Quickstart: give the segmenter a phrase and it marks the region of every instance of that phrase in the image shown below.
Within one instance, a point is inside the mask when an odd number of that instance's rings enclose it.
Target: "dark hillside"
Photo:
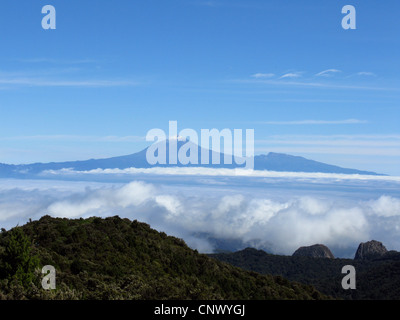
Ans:
[[[52,265],[56,268],[57,290],[47,291],[41,288],[40,283],[42,275],[36,270],[36,278],[29,286],[23,285],[14,274],[15,270],[1,273],[0,288],[0,298],[7,299],[143,299],[288,299],[319,299],[324,297],[311,286],[291,282],[279,276],[275,277],[244,270],[210,258],[191,249],[180,239],[155,231],[146,224],[117,217],[80,219],[71,220],[45,216],[38,221],[34,221],[8,231],[3,230],[0,236],[0,265],[4,266],[11,257],[4,254],[10,245],[10,239],[17,230],[22,230],[24,236],[32,243],[31,247],[22,249],[24,257],[30,256],[39,258],[39,266]],[[29,274],[32,270],[25,268],[22,272]]]
[[[400,252],[389,251],[385,254],[375,259],[361,260],[358,259],[322,258],[295,255],[291,256],[275,255],[251,248],[248,248],[241,251],[230,253],[223,253],[208,255],[218,260],[229,263],[236,266],[263,274],[279,275],[290,280],[306,284],[313,285],[316,289],[325,294],[337,298],[362,300],[366,299],[383,300],[396,300],[400,299]],[[351,265],[355,267],[356,273],[356,290],[344,290],[341,285],[341,280],[346,275],[341,273],[342,267],[346,265]]]

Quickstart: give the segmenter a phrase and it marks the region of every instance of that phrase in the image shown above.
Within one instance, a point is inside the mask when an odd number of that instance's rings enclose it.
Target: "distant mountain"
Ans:
[[[131,168],[174,167],[194,167],[223,168],[237,168],[244,167],[244,164],[238,165],[233,158],[231,164],[224,162],[225,154],[213,151],[205,150],[189,141],[178,141],[177,146],[178,151],[184,144],[187,149],[197,150],[199,164],[192,164],[184,165],[178,162],[177,164],[169,164],[169,143],[167,140],[166,147],[166,164],[159,164],[153,165],[149,164],[146,158],[148,147],[139,152],[133,154],[102,159],[92,159],[80,161],[23,164],[19,165],[5,164],[0,164],[0,177],[30,176],[35,175],[47,170],[59,170],[69,168],[78,171],[85,171],[97,169],[122,169]],[[254,158],[254,170],[261,170],[295,172],[309,172],[352,174],[373,175],[380,175],[374,172],[344,168],[311,160],[298,156],[270,152],[266,155],[256,155]],[[208,154],[208,164],[201,164],[201,156],[202,152]],[[220,164],[213,164],[212,159],[216,156],[220,158]]]
[[[292,172],[314,172],[325,173],[348,174],[373,175],[382,175],[377,173],[368,171],[363,171],[354,169],[344,168],[319,162],[312,160],[310,160],[300,156],[295,156],[286,154],[276,153],[271,152],[266,155],[261,155],[255,156],[255,169],[258,170],[283,171]]]
[[[379,258],[385,255],[388,251],[384,245],[380,242],[375,240],[372,240],[365,243],[361,243],[358,248],[354,258],[356,260],[361,260],[374,259]]]
[[[334,257],[332,253],[329,248],[324,245],[320,244],[314,244],[316,245],[309,246],[305,246],[301,247],[294,252],[292,256],[305,256],[317,258],[327,258],[334,259]]]

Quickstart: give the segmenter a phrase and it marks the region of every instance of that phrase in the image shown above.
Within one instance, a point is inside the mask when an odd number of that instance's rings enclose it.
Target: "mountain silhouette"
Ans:
[[[87,171],[97,169],[124,169],[131,168],[174,167],[196,167],[219,168],[244,168],[244,157],[236,158],[227,155],[222,152],[218,152],[204,149],[197,145],[189,141],[177,141],[176,147],[178,151],[182,146],[187,151],[185,155],[189,156],[190,152],[197,152],[197,163],[182,164],[178,160],[176,164],[170,164],[169,157],[169,153],[170,141],[165,141],[166,147],[166,163],[162,164],[158,163],[153,165],[148,162],[146,156],[149,147],[132,154],[101,159],[91,159],[79,161],[40,163],[23,164],[17,165],[0,163],[0,176],[4,178],[9,177],[29,176],[36,175],[47,170],[59,170],[68,168],[77,171]],[[345,168],[316,161],[297,156],[271,152],[265,155],[258,155],[254,156],[254,170],[262,170],[286,172],[328,173],[351,174],[374,175],[381,175],[374,172]],[[206,154],[206,158],[208,158],[208,164],[204,164],[202,160],[202,154]],[[219,157],[221,163],[217,164],[213,163],[213,157]],[[226,156],[231,159],[231,164],[224,161]]]

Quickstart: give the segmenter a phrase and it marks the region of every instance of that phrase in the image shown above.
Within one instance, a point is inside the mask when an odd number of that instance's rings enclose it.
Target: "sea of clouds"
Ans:
[[[278,254],[292,254],[298,247],[320,243],[332,248],[356,248],[359,243],[373,239],[382,241],[388,249],[400,250],[400,203],[399,182],[390,178],[386,181],[360,179],[340,179],[336,177],[297,177],[280,175],[275,178],[213,175],[174,176],[158,174],[154,175],[129,175],[129,181],[101,181],[30,180],[0,179],[0,226],[7,229],[26,223],[30,218],[35,220],[46,214],[56,217],[74,218],[95,216],[104,217],[116,215],[149,223],[153,228],[184,239],[188,245],[202,252],[210,253],[217,249],[215,239],[250,245]]]

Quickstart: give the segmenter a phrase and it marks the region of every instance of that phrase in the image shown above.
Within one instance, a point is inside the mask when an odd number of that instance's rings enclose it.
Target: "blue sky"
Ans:
[[[144,139],[148,130],[156,128],[168,129],[168,120],[178,120],[178,129],[226,128],[255,129],[255,153],[283,152],[343,166],[400,175],[400,28],[398,22],[400,3],[396,1],[359,1],[275,0],[271,1],[219,0],[98,1],[86,0],[17,0],[0,2],[0,163],[21,163],[72,160],[114,156],[136,152],[149,144]],[[357,30],[345,30],[341,28],[342,6],[353,4],[357,11]],[[41,7],[52,4],[57,11],[57,30],[43,30]]]

